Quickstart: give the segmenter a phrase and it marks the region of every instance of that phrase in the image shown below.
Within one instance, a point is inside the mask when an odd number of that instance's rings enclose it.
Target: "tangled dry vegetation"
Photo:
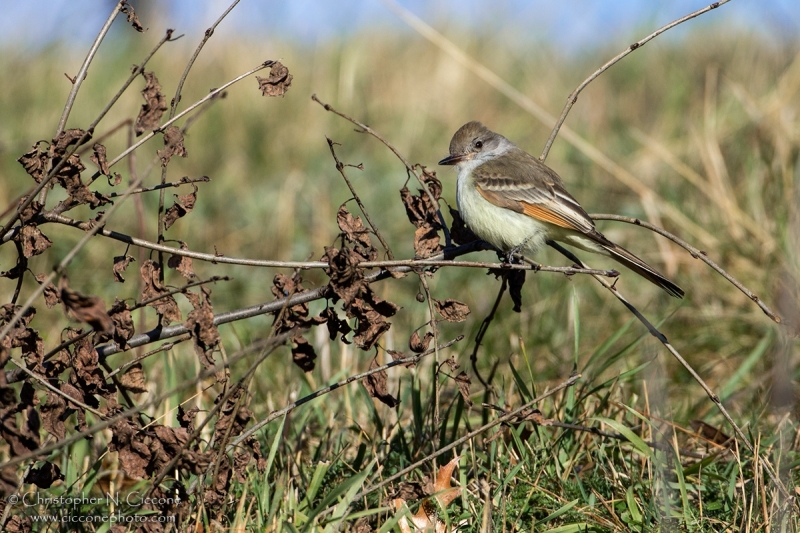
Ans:
[[[561,131],[570,146],[555,151],[579,177],[600,166],[612,179],[598,202],[630,217],[596,216],[652,229],[667,238],[655,245],[669,275],[685,278],[690,303],[675,309],[617,271],[590,268],[569,255],[571,266],[462,260],[462,254],[491,250],[468,231],[453,208],[442,208],[452,196],[433,169],[410,161],[442,154],[457,119],[440,126],[400,125],[399,140],[426,131],[425,142],[397,148],[394,137],[370,127],[355,113],[311,95],[302,108],[288,96],[309,90],[315,72],[270,59],[244,68],[207,94],[187,83],[186,91],[198,96],[183,108],[184,82],[199,68],[204,80],[216,65],[194,66],[213,38],[213,26],[177,76],[171,99],[151,66],[180,37],[170,29],[127,75],[97,117],[75,103],[96,49],[69,81],[72,88],[55,133],[50,141],[37,141],[18,160],[28,180],[8,197],[2,227],[3,301],[0,309],[0,488],[6,498],[1,518],[6,531],[794,530],[799,436],[795,409],[800,135],[790,116],[796,116],[800,58],[757,63],[766,77],[779,79],[763,98],[732,80],[723,105],[717,102],[720,74],[701,57],[694,71],[662,50],[661,63],[684,76],[665,89],[664,68],[649,67],[642,89],[673,99],[677,110],[698,81],[691,76],[704,69],[704,130],[683,133],[693,114],[661,113],[672,118],[650,117],[646,98],[614,97],[643,64],[631,56],[596,81],[593,105],[573,112],[578,125]],[[253,83],[263,96],[278,98],[273,118],[249,122],[252,111],[227,92],[237,82]],[[137,494],[137,505],[81,501],[69,506],[33,502],[25,496]],[[487,87],[453,105],[467,108],[469,99],[491,102],[490,107],[508,115],[509,134],[529,123]],[[354,103],[351,64],[370,60],[342,53],[337,103]],[[380,159],[358,135],[400,161],[400,187],[366,185],[362,173],[397,175],[397,163]],[[299,164],[307,168],[276,183],[247,179],[267,164]],[[451,80],[455,60],[409,50],[395,59],[438,63],[442,80]],[[394,118],[391,91],[376,77],[374,106],[362,111]],[[139,33],[145,29],[126,1],[119,2],[100,37],[118,15]],[[39,519],[54,516],[117,516],[116,522],[59,522],[45,526]],[[534,105],[511,86],[481,75],[529,113]],[[639,129],[615,131],[626,122],[653,122],[660,138]],[[343,185],[313,182],[305,174],[336,172]],[[595,179],[576,184],[586,197],[600,196]],[[319,133],[321,116],[349,147]],[[214,188],[218,175],[229,179],[233,198]],[[731,80],[739,79],[741,56],[727,65]],[[313,162],[294,145],[320,146]],[[631,152],[624,165],[603,154]],[[674,175],[664,184],[655,178],[663,166]],[[596,277],[600,292],[578,279]],[[476,273],[492,274],[476,289]],[[629,188],[641,205],[625,203]],[[601,117],[593,106],[604,107],[613,118]],[[614,137],[631,143],[614,150]]]

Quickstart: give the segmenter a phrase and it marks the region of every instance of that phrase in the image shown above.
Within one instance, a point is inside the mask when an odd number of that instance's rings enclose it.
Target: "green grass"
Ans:
[[[456,448],[462,457],[455,479],[465,490],[441,516],[464,531],[746,531],[792,531],[798,525],[752,457],[740,444],[739,455],[692,435],[690,421],[699,420],[732,434],[699,386],[616,300],[588,277],[529,272],[519,315],[505,299],[478,353],[478,370],[486,377],[496,364],[492,394],[481,389],[468,360],[480,322],[491,308],[500,282],[478,270],[445,268],[428,280],[433,297],[463,300],[473,310],[466,323],[438,325],[440,340],[467,336],[439,358],[454,357],[472,378],[472,408],[467,407],[450,377],[434,378],[432,356],[413,369],[390,369],[389,391],[401,400],[396,410],[375,402],[360,384],[347,385],[276,420],[257,434],[265,463],[234,476],[222,505],[206,504],[202,487],[181,507],[177,529],[254,531],[401,530],[391,500],[398,483],[356,499],[355,495],[498,416],[481,401],[513,409],[567,378],[574,369],[583,375],[577,385],[538,404],[543,418],[625,435],[616,439],[559,426],[505,425]],[[617,285],[707,380],[792,493],[799,480],[796,412],[798,295],[800,234],[797,214],[800,141],[792,117],[798,113],[800,78],[796,48],[775,49],[748,35],[729,35],[706,28],[669,47],[655,42],[627,58],[588,86],[566,124],[655,192],[643,200],[576,147],[558,139],[548,160],[588,211],[633,215],[664,227],[698,246],[786,319],[787,327],[775,325],[745,296],[684,251],[642,229],[608,222],[598,224],[606,235],[662,269],[688,292],[680,304],[627,272]],[[350,196],[330,157],[325,135],[342,144],[336,150],[343,163],[364,164],[364,170],[347,169],[354,186],[398,258],[412,257],[413,232],[397,196],[407,177],[401,163],[384,147],[311,101],[311,94],[378,130],[410,160],[432,167],[446,152],[450,137],[461,123],[478,118],[537,155],[550,130],[420,38],[382,33],[306,45],[276,41],[211,41],[187,80],[182,106],[268,58],[282,58],[295,77],[285,99],[263,99],[252,79],[240,83],[193,125],[186,139],[188,159],[172,159],[167,179],[208,175],[213,181],[200,187],[196,209],[166,233],[195,250],[248,258],[297,260],[321,258],[324,246],[338,245],[335,212]],[[36,141],[52,137],[69,87],[61,72],[75,73],[83,52],[57,46],[31,57],[6,49],[0,57],[0,87],[0,202],[7,205],[33,184],[15,160]],[[373,355],[313,331],[306,335],[319,354],[315,371],[303,375],[285,347],[268,356],[249,385],[249,407],[255,420],[325,385],[367,369]],[[616,50],[567,59],[543,46],[522,58],[462,37],[458,45],[556,115],[566,94]],[[108,431],[49,456],[66,476],[46,493],[67,496],[148,487],[125,476],[116,453],[106,453]],[[68,124],[74,128],[90,122],[157,36],[109,40],[93,65]],[[112,283],[112,256],[125,254],[125,244],[95,238],[68,269],[72,288],[112,303],[114,297],[138,299],[137,270],[149,252],[130,248],[136,259],[124,285]],[[215,313],[268,301],[275,270],[194,262],[198,276],[229,275],[235,279],[212,286]],[[377,294],[402,306],[380,344],[379,361],[389,360],[383,349],[407,350],[407,337],[429,319],[427,303],[418,303],[419,279],[409,276],[374,285]],[[149,392],[135,397],[139,403],[195,377],[202,368],[189,342],[144,361]],[[201,420],[222,391],[209,379],[145,413],[175,428],[177,406],[199,407]],[[143,221],[129,201],[107,225],[117,231],[156,240],[156,195],[143,196]],[[188,38],[167,46],[151,63],[169,99],[194,44]],[[260,317],[221,327],[225,357],[268,335],[273,319]],[[83,235],[79,230],[51,224],[41,228],[56,244],[29,264],[34,274],[48,271]],[[36,326],[50,350],[68,323],[60,306],[49,311],[38,301]],[[139,111],[138,86],[126,95],[98,129],[96,136]],[[136,167],[142,173],[162,144],[156,139],[137,152]],[[163,482],[164,489],[182,491],[199,479],[192,475]],[[121,132],[104,141],[111,155],[125,149],[127,136]],[[454,175],[443,170],[444,198],[455,206]],[[328,282],[322,271],[303,272],[307,288]],[[0,247],[1,271],[14,266],[15,249]],[[403,479],[420,482],[435,472],[430,462]],[[135,319],[139,331],[156,325],[150,309]],[[547,264],[566,264],[556,253],[544,252],[537,259]],[[11,299],[15,281],[2,280],[3,304]],[[231,366],[236,381],[253,361],[249,359]],[[200,436],[202,450],[214,436],[212,423]],[[119,353],[108,360],[113,368],[133,356]],[[69,214],[85,220],[95,214],[82,207]],[[23,285],[23,298],[37,287],[29,275]],[[665,207],[676,208],[689,222],[669,216]],[[178,273],[169,271],[168,284],[183,285]],[[706,457],[675,456],[675,447]],[[131,175],[125,162],[118,167],[126,184]],[[10,458],[8,445],[0,443],[0,459]],[[97,508],[83,505],[75,513],[93,514]],[[433,403],[438,395],[440,422],[435,422]],[[593,267],[614,267],[590,256]],[[157,169],[144,182],[157,183]],[[439,467],[454,455],[437,458]]]

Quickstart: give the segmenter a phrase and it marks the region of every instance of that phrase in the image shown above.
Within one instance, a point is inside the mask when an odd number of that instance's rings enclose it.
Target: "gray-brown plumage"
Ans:
[[[450,155],[442,160],[439,164],[457,166],[459,171],[457,197],[462,218],[475,234],[506,252],[519,246],[533,255],[548,239],[556,240],[589,251],[607,255],[676,297],[683,297],[684,291],[642,260],[609,240],[595,228],[594,222],[573,196],[569,194],[557,173],[501,135],[491,131],[479,122],[470,122],[461,127],[450,142]]]

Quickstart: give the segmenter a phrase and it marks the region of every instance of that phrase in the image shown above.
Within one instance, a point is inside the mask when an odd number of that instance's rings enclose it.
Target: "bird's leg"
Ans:
[[[505,256],[506,263],[510,265],[515,263],[515,256],[521,252],[527,245],[531,239],[535,238],[535,233],[526,238],[523,242],[506,252],[506,258]]]

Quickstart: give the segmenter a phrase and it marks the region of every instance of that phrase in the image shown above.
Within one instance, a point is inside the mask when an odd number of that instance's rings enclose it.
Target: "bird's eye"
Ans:
[[[482,141],[477,141],[475,142],[475,146],[477,149],[481,149],[483,145]]]

